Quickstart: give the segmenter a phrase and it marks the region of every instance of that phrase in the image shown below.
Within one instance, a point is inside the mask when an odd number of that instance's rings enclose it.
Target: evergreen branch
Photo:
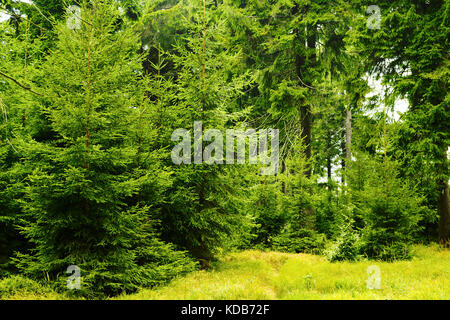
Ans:
[[[320,90],[318,89],[313,87],[308,85],[309,84],[304,83],[304,81],[298,76],[297,76],[301,83],[308,88],[315,90]]]
[[[33,91],[31,87],[28,87],[22,84],[17,80],[6,74],[0,71],[0,75],[12,81],[17,85],[26,90],[29,91],[34,94],[41,96],[43,96],[43,95],[37,92]]]
[[[6,14],[18,20],[21,19],[27,21],[37,27],[44,30],[50,31],[49,29],[41,26],[35,23],[26,17],[22,16],[21,16],[6,8],[0,5],[0,11],[2,11]]]
[[[50,24],[54,24],[53,23],[48,17],[44,15],[40,9],[33,3],[32,2],[32,6],[36,8],[36,9],[42,17],[44,17]]]

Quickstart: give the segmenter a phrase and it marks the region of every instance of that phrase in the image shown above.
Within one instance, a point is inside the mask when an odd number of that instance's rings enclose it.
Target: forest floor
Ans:
[[[113,299],[137,299],[141,300],[154,299],[180,300],[187,299],[248,299],[252,300],[267,299],[443,299],[450,300],[450,250],[441,248],[436,245],[429,246],[417,245],[414,249],[415,255],[411,261],[400,261],[391,263],[375,261],[345,262],[331,263],[321,256],[306,254],[293,254],[274,252],[265,252],[253,250],[230,254],[222,258],[208,270],[197,271],[172,281],[167,285],[152,289],[143,289],[137,293],[119,296]],[[6,299],[68,299],[63,295],[55,293],[39,295],[18,292]],[[380,273],[380,289],[369,289],[366,281],[370,276],[366,268],[373,265],[378,266]]]
[[[211,270],[195,272],[173,281],[169,285],[151,290],[143,290],[135,294],[120,296],[118,299],[268,299],[450,299],[450,250],[442,249],[437,246],[414,246],[415,256],[411,261],[400,261],[391,263],[375,261],[329,263],[324,257],[307,254],[291,254],[274,252],[246,251],[229,255],[221,259]],[[380,271],[380,289],[368,289],[366,281],[369,277],[367,267],[377,265]]]

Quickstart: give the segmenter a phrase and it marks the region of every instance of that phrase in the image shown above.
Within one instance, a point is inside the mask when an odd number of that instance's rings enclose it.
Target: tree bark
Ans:
[[[346,141],[345,130],[341,130],[340,148],[341,154],[341,183],[343,184],[345,183],[345,179],[346,161]]]
[[[344,130],[342,131],[341,142],[341,147],[342,153],[341,164],[342,170],[341,181],[343,185],[345,182],[345,173],[347,165],[351,160],[351,149],[352,127],[351,122],[352,118],[352,114],[350,109],[349,109],[345,111],[345,118],[344,122],[345,132]]]
[[[305,56],[297,54],[295,58],[296,70],[297,75],[302,85],[306,85],[308,90],[312,90],[311,83],[312,85],[312,79],[305,71],[303,74],[302,70],[307,70],[316,66],[316,55],[315,51],[316,45],[316,30],[314,25],[308,25],[306,32],[306,47],[312,52],[309,56],[307,61]],[[307,104],[300,106],[301,135],[302,141],[305,147],[304,153],[307,163],[311,158],[311,128],[312,124],[311,115],[311,106]],[[304,173],[309,178],[311,177],[312,171],[309,162]],[[299,41],[303,38],[299,36]],[[298,29],[297,34],[299,35]]]
[[[448,187],[448,183],[444,181],[442,190],[440,194],[438,202],[439,222],[439,227],[438,227],[440,243],[446,247],[450,247],[449,224],[450,219],[449,218],[449,202]]]
[[[311,120],[310,107],[308,106],[301,106],[300,108],[301,124],[301,134],[302,142],[305,146],[305,149],[304,154],[307,162],[310,162],[309,161],[311,157]],[[309,178],[311,177],[311,172],[312,172],[310,163],[308,163],[305,171],[305,175]]]
[[[346,112],[346,123],[345,121],[346,127],[346,159],[348,164],[351,160],[351,149],[352,129],[352,123],[351,125],[352,117],[352,113],[350,109],[349,108]]]
[[[439,219],[438,230],[439,240],[442,245],[446,247],[450,247],[450,234],[449,230],[450,228],[449,199],[448,181],[442,180],[437,183],[440,187],[440,191],[438,201],[438,209]],[[445,157],[443,161],[444,166],[448,165],[447,164],[447,149],[443,153]]]
[[[326,158],[327,178],[327,187],[328,191],[331,191],[332,187],[332,146],[333,132],[329,129],[326,136]]]
[[[86,97],[86,112],[85,135],[85,139],[86,159],[84,162],[84,168],[88,171],[90,168],[89,158],[90,152],[90,131],[89,129],[90,125],[91,103],[90,90],[91,92],[91,34],[91,29],[92,31],[91,25],[89,20],[88,34],[87,61],[87,74]],[[84,211],[85,215],[88,215],[89,209],[89,201],[86,197],[84,200]],[[88,16],[91,17],[91,15]]]

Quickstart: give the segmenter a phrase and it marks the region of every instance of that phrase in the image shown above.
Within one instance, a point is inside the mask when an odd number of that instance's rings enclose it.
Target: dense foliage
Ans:
[[[449,246],[448,150],[449,146],[449,38],[450,0],[423,1],[416,0],[378,1],[379,16],[368,9],[369,1],[336,1],[152,0],[95,0],[73,1],[35,0],[31,3],[1,0],[0,45],[0,262],[0,297],[18,287],[35,292],[66,291],[67,267],[76,265],[81,271],[81,289],[69,292],[88,297],[111,296],[161,284],[199,267],[205,268],[224,251],[253,248],[289,252],[323,254],[331,261],[374,259],[389,261],[411,258],[412,243],[434,241]],[[239,145],[226,130],[244,131],[253,128],[279,132],[279,159],[270,175],[266,163],[243,161],[238,149]],[[189,142],[183,150],[183,163],[174,163],[173,152],[183,139]],[[394,113],[402,97],[409,107],[399,117]],[[234,146],[221,155],[214,145]],[[379,79],[376,95],[371,95],[371,81]],[[78,5],[79,11],[66,11],[69,5]],[[250,159],[252,150],[244,148],[245,159]]]

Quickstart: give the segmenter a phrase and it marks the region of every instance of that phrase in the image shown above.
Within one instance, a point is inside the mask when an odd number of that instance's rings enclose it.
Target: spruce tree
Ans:
[[[215,254],[237,235],[245,218],[238,209],[233,192],[237,190],[234,179],[233,166],[224,165],[226,155],[212,154],[218,162],[207,163],[202,155],[205,148],[218,137],[212,137],[208,143],[204,136],[194,143],[194,122],[201,123],[203,135],[209,129],[219,130],[224,139],[220,142],[225,146],[225,129],[234,104],[246,82],[246,76],[238,71],[241,58],[238,52],[225,48],[227,31],[221,20],[221,5],[215,6],[212,2],[192,1],[180,7],[187,35],[177,39],[171,58],[174,64],[175,83],[173,104],[166,109],[166,119],[173,119],[165,130],[171,129],[169,139],[175,129],[187,129],[193,143],[189,147],[189,164],[173,164],[171,158],[167,159],[173,171],[173,185],[169,190],[166,204],[162,206],[160,218],[163,238],[190,252],[204,264],[215,257]],[[180,141],[169,141],[170,150]],[[201,161],[195,160],[199,156]]]
[[[135,198],[148,183],[148,175],[138,167],[139,147],[132,130],[138,107],[142,100],[142,91],[139,79],[142,74],[140,57],[137,53],[139,43],[137,35],[130,26],[118,30],[116,23],[118,16],[117,8],[112,1],[98,0],[82,5],[82,23],[80,29],[70,29],[64,24],[57,25],[58,39],[56,48],[49,56],[42,69],[45,96],[41,101],[42,110],[51,128],[51,134],[44,139],[30,141],[26,146],[26,162],[35,169],[29,176],[23,207],[31,221],[22,231],[36,247],[28,255],[18,255],[17,264],[27,274],[38,279],[43,277],[64,286],[66,277],[65,272],[70,265],[77,265],[81,270],[81,293],[114,295],[140,286],[158,283],[184,270],[192,270],[193,264],[180,253],[173,252],[172,247],[156,240],[149,202],[141,203]],[[171,271],[158,266],[162,264],[172,264]]]
[[[40,40],[30,41],[28,25],[22,24],[18,26],[20,31],[18,35],[6,21],[0,24],[0,54],[1,58],[0,69],[0,168],[0,273],[14,270],[10,259],[15,251],[21,251],[28,248],[28,243],[19,233],[18,228],[26,217],[21,209],[19,202],[24,195],[24,180],[33,168],[23,165],[22,161],[23,153],[21,149],[22,141],[29,135],[39,131],[40,123],[32,118],[37,108],[33,100],[37,94],[36,85],[32,82],[36,65],[39,61],[36,53],[40,51]]]
[[[448,26],[450,2],[446,0],[430,1],[400,1],[377,1],[380,11],[380,28],[368,28],[362,24],[357,25],[359,43],[373,71],[382,76],[385,82],[393,87],[395,95],[407,98],[410,106],[404,117],[406,126],[399,141],[406,165],[414,162],[414,166],[405,166],[403,173],[409,179],[421,183],[419,178],[426,174],[432,176],[434,183],[424,185],[424,189],[428,194],[429,202],[439,214],[439,221],[436,232],[440,242],[445,246],[450,246],[450,222],[448,184],[449,113],[448,70],[449,34],[450,30]],[[371,2],[361,0],[351,4],[361,12],[364,11]],[[416,172],[423,169],[427,168],[421,174]]]

